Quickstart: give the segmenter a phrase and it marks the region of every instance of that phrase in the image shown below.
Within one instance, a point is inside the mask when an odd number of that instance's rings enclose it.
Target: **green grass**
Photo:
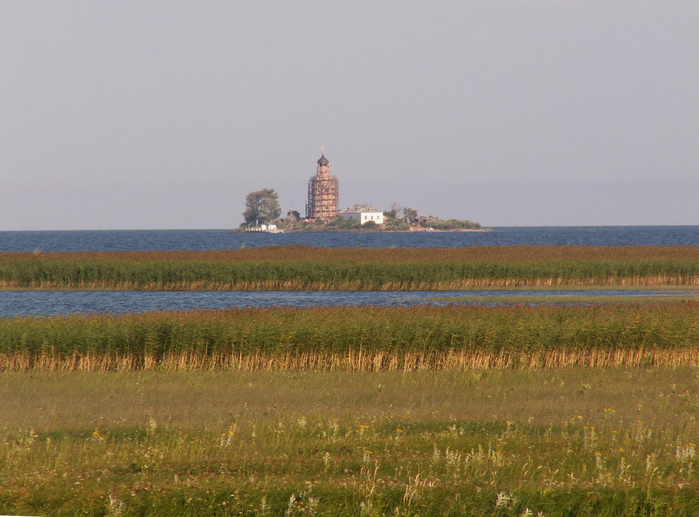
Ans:
[[[0,378],[3,409],[0,413],[0,513],[55,516],[258,515],[468,515],[509,516],[534,515],[693,515],[699,502],[695,444],[699,443],[697,375],[695,369],[577,369],[562,370],[352,373],[348,372],[245,372],[3,373]]]
[[[699,247],[638,247],[616,248],[550,247],[457,248],[453,249],[328,249],[297,246],[214,252],[168,252],[23,254],[11,253],[0,254],[0,288],[79,289],[203,290],[441,290],[536,286],[696,286],[699,282]]]

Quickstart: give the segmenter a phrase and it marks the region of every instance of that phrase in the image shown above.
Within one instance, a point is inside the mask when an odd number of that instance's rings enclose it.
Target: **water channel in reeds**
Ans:
[[[601,302],[619,298],[632,300],[650,297],[657,298],[682,296],[699,298],[699,291],[653,290],[567,290],[516,290],[446,291],[180,291],[175,292],[127,291],[0,291],[0,317],[43,316],[80,313],[87,314],[111,313],[120,314],[161,311],[190,311],[200,309],[220,309],[250,307],[290,306],[294,307],[372,305],[379,306],[409,306],[429,304],[444,305],[450,303],[479,304],[487,305],[516,302],[531,303],[594,303],[595,299]]]

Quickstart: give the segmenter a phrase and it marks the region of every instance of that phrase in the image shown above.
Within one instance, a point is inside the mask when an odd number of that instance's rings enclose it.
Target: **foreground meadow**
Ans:
[[[699,382],[694,368],[577,368],[546,370],[372,372],[90,372],[6,372],[0,375],[0,514],[73,516],[236,515],[262,516],[323,515],[440,515],[555,516],[572,515],[695,515],[699,508],[699,478],[694,465],[699,434]]]
[[[699,286],[699,247],[630,247],[604,248],[572,246],[550,247],[530,246],[428,249],[336,249],[301,246],[282,247],[278,246],[240,250],[195,252],[0,253],[0,289],[116,289],[139,290],[458,290],[462,289],[569,286]]]

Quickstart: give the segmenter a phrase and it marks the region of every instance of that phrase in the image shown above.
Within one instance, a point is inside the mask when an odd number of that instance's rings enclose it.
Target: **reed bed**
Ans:
[[[76,370],[87,371],[114,370],[308,370],[387,371],[433,369],[454,370],[469,368],[495,369],[630,366],[693,366],[699,364],[699,301],[591,305],[587,306],[515,305],[489,307],[461,306],[302,308],[237,309],[221,311],[171,312],[122,315],[79,315],[42,318],[0,319],[0,370]]]
[[[602,351],[598,350],[551,351],[545,353],[529,352],[512,353],[474,352],[410,353],[364,353],[352,351],[346,354],[311,353],[285,354],[271,352],[246,355],[217,354],[212,356],[200,354],[170,354],[160,357],[154,356],[93,355],[62,357],[54,357],[47,354],[34,358],[19,354],[0,356],[0,370],[24,372],[31,371],[73,371],[88,372],[111,371],[193,371],[197,370],[258,371],[338,371],[363,372],[440,370],[441,371],[517,369],[550,369],[588,367],[592,368],[679,367],[699,367],[699,348],[694,350],[666,350],[652,349]]]
[[[0,253],[0,288],[66,289],[185,290],[451,290],[499,287],[606,286],[699,286],[699,247],[629,247],[609,248],[528,246],[432,249],[335,249],[295,246],[257,248],[244,250],[193,252],[63,253]]]

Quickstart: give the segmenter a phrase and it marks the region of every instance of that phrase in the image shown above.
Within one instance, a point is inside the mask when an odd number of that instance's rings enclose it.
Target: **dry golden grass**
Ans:
[[[655,428],[677,425],[699,405],[698,372],[696,368],[581,368],[542,370],[375,372],[219,372],[33,372],[29,373],[7,372],[0,374],[0,397],[3,401],[0,424],[3,429],[73,430],[115,426],[126,427],[146,425],[151,415],[163,426],[199,430],[206,428],[226,429],[234,420],[240,425],[274,426],[280,418],[296,421],[300,416],[327,421],[338,418],[343,426],[361,422],[374,424],[402,423],[511,421],[536,426],[553,424],[557,426],[576,415],[582,415],[586,425],[600,425],[605,419],[603,408],[614,408],[616,420],[631,423],[638,418]],[[689,392],[689,400],[684,402],[680,396]]]
[[[226,354],[222,353],[209,355],[187,353],[140,357],[132,355],[74,355],[70,358],[44,355],[34,359],[23,354],[0,355],[0,371],[13,371],[17,372],[38,371],[54,372],[65,371],[90,372],[119,371],[159,371],[166,372],[189,371],[265,371],[269,372],[298,371],[390,372],[430,370],[443,371],[527,369],[595,368],[680,367],[699,367],[699,348],[672,350],[652,348],[605,350],[555,350],[543,352],[491,352],[483,351],[409,352],[401,353],[352,351],[348,354],[325,353],[321,352],[282,353]]]

